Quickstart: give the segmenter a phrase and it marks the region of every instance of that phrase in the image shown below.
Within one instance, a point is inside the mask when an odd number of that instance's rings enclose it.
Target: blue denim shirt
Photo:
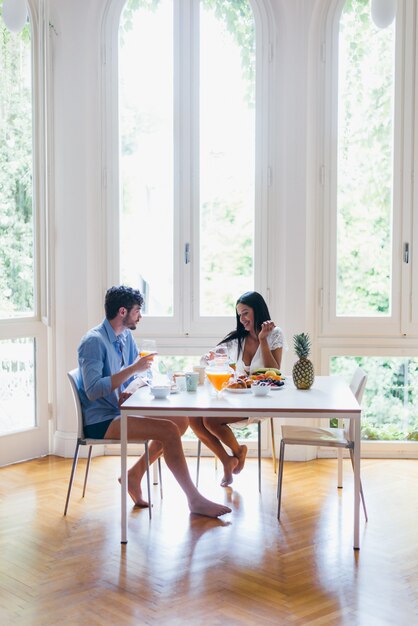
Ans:
[[[138,356],[138,350],[131,331],[127,329],[117,337],[109,321],[105,319],[101,324],[88,332],[82,339],[78,349],[78,358],[80,377],[80,386],[79,390],[85,426],[112,419],[120,414],[118,403],[118,390],[111,390],[111,376],[119,372],[125,367],[131,365]],[[123,391],[133,379],[132,377],[119,387]]]

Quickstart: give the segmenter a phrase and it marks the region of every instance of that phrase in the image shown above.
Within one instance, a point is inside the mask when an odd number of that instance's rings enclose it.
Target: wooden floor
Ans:
[[[94,458],[86,498],[81,498],[82,473],[85,461],[81,460],[67,519],[62,516],[70,466],[69,459],[49,457],[0,469],[0,622],[1,626],[111,625],[214,626],[254,625],[318,625],[411,626],[418,623],[418,460],[363,460],[362,476],[369,513],[368,525],[361,519],[361,551],[352,550],[352,473],[347,465],[344,490],[335,489],[336,461],[328,460],[285,464],[282,522],[276,520],[275,475],[268,459],[263,463],[263,495],[258,495],[256,461],[249,460],[243,473],[237,477],[233,489],[221,489],[212,459],[202,459],[200,491],[210,498],[231,503],[232,513],[219,521],[189,515],[184,497],[164,465],[164,498],[161,502],[155,486],[152,522],[145,510],[129,510],[129,545],[120,545],[119,458],[109,457]],[[194,460],[189,460],[193,472]]]

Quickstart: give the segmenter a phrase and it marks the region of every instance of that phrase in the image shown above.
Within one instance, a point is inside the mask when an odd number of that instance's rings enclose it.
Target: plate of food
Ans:
[[[238,388],[229,387],[225,387],[224,390],[231,393],[234,393],[243,394],[252,392],[250,387],[246,388],[242,387]]]
[[[280,370],[273,368],[263,368],[253,372],[250,376],[251,381],[252,379],[252,384],[258,384],[262,383],[270,386],[270,390],[277,390],[283,388],[284,384],[284,380]]]

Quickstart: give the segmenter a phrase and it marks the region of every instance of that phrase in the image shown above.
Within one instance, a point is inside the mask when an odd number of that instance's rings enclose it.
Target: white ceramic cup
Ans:
[[[206,366],[196,365],[194,366],[193,367],[193,372],[194,372],[198,373],[199,377],[198,385],[203,385],[205,381],[205,372]]]
[[[174,375],[174,377],[175,383],[179,392],[186,391],[186,378],[184,374],[180,375]]]
[[[189,392],[195,392],[199,383],[199,373],[197,372],[188,372],[185,374],[186,384],[186,390]]]

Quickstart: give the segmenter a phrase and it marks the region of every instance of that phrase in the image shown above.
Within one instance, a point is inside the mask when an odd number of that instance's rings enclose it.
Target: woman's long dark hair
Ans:
[[[252,308],[254,313],[254,329],[256,333],[260,332],[262,323],[271,319],[267,305],[262,295],[254,291],[249,291],[240,296],[237,301],[235,306],[242,304],[246,305]],[[240,321],[239,315],[236,310],[236,329],[232,331],[220,341],[218,345],[237,339],[238,344],[237,359],[241,353],[243,342],[245,338],[249,333],[244,327]]]

